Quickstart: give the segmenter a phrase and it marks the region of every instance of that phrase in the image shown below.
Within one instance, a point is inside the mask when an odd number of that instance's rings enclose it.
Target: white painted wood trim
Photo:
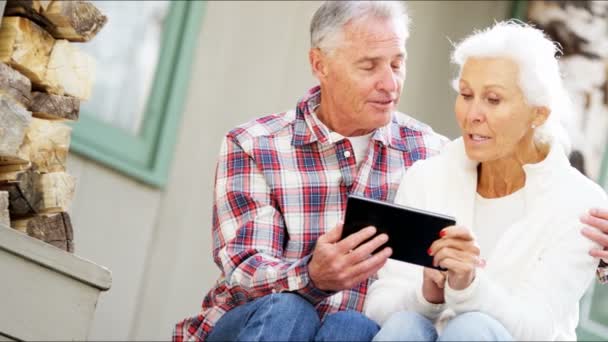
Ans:
[[[53,246],[39,240],[30,237],[25,234],[6,226],[0,224],[0,250],[4,250],[21,257],[70,277],[94,287],[102,291],[107,291],[111,285],[111,272],[106,268],[85,259],[59,249]]]

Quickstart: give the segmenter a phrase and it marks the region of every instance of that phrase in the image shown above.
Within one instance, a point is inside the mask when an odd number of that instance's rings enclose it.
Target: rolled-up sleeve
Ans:
[[[227,136],[223,141],[216,172],[215,193],[214,201],[213,254],[215,262],[219,266],[233,293],[237,293],[250,300],[272,293],[285,292],[297,292],[314,304],[331,294],[315,288],[308,274],[308,264],[310,256],[288,261],[282,258],[284,245],[287,238],[285,223],[282,215],[278,209],[263,174],[257,166],[255,162],[231,136]]]

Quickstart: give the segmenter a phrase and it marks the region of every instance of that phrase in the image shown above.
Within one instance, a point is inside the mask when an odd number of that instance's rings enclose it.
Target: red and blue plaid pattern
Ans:
[[[204,340],[217,321],[230,309],[266,295],[283,292],[296,292],[315,304],[321,317],[342,310],[362,310],[369,282],[364,282],[352,289],[334,293],[327,293],[315,288],[308,276],[307,265],[318,237],[333,227],[343,219],[348,194],[357,194],[376,199],[392,201],[404,171],[416,161],[436,154],[447,140],[434,132],[427,126],[401,113],[396,113],[388,125],[377,130],[372,136],[367,157],[357,169],[353,149],[348,139],[332,142],[329,129],[311,114],[320,103],[320,87],[314,87],[298,104],[296,110],[263,117],[238,127],[228,133],[223,142],[216,171],[215,198],[213,213],[213,255],[222,275],[205,298],[199,315],[184,320],[177,324],[173,337],[175,341]]]

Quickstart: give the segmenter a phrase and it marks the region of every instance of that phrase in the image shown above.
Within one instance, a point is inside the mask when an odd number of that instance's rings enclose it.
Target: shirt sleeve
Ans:
[[[213,216],[213,252],[214,260],[221,270],[233,293],[240,293],[250,300],[273,293],[284,292],[296,292],[314,304],[331,295],[315,287],[308,273],[308,263],[311,256],[289,261],[282,258],[284,245],[287,238],[285,223],[263,174],[251,156],[229,135],[223,141],[216,171]]]
[[[562,225],[568,225],[570,229],[563,229],[561,234],[556,234],[554,242],[536,258],[532,258],[529,262],[533,264],[531,271],[514,286],[506,287],[479,269],[472,284],[464,290],[454,290],[446,283],[445,294],[446,304],[457,313],[476,311],[484,312],[501,322],[516,340],[553,340],[557,338],[556,334],[572,314],[578,310],[578,303],[592,281],[597,262],[587,252],[594,244],[581,235],[576,220],[558,222]],[[573,329],[576,322],[570,322]]]

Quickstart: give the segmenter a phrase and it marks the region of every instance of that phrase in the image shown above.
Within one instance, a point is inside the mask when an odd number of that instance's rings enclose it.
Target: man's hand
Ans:
[[[424,297],[429,303],[438,304],[445,302],[444,295],[444,290],[446,277],[444,273],[438,270],[430,268],[424,267],[423,274],[423,283],[422,292]]]
[[[587,225],[594,227],[595,229],[584,227],[581,232],[585,236],[591,240],[601,245],[604,248],[596,249],[591,249],[589,252],[590,255],[597,258],[602,258],[604,262],[608,262],[608,240],[608,208],[601,209],[597,208],[598,209],[591,209],[588,214],[581,216],[581,222]]]
[[[377,272],[386,262],[393,251],[387,247],[372,256],[373,251],[388,241],[388,235],[382,234],[363,244],[362,243],[372,237],[376,232],[375,227],[368,227],[339,241],[342,234],[342,224],[338,224],[335,228],[318,238],[311,260],[308,266],[309,277],[318,289],[326,291],[339,291],[352,288]]]
[[[471,284],[475,277],[477,266],[483,266],[480,256],[480,251],[471,232],[464,227],[458,226],[450,226],[442,230],[440,234],[441,237],[432,244],[429,250],[429,255],[434,256],[433,263],[437,266],[447,269],[447,277],[450,287],[456,290],[461,290],[466,288]]]

